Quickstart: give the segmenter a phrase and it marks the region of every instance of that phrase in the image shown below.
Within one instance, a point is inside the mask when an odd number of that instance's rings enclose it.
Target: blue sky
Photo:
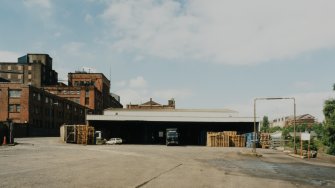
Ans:
[[[331,84],[335,83],[333,71],[335,67],[335,30],[334,13],[335,1],[329,0],[320,2],[308,0],[270,2],[266,0],[238,1],[212,0],[208,1],[198,0],[169,1],[159,0],[68,0],[53,1],[45,0],[2,0],[0,8],[0,62],[16,61],[18,57],[28,53],[48,53],[54,58],[54,68],[59,74],[59,79],[66,79],[67,73],[87,67],[103,73],[111,80],[111,92],[120,95],[122,104],[146,102],[151,97],[158,102],[164,104],[171,98],[175,98],[177,108],[229,108],[239,111],[242,116],[252,116],[253,108],[253,97],[296,97],[298,114],[310,113],[323,121],[322,109],[324,100],[334,97]],[[257,103],[257,112],[260,116],[267,115],[271,118],[293,114],[292,101],[268,101]]]

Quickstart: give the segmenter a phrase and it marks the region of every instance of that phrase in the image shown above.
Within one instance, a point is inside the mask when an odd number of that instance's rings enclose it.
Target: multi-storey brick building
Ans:
[[[104,74],[100,73],[88,73],[83,71],[81,72],[77,72],[68,74],[68,83],[69,87],[76,87],[87,88],[86,92],[89,91],[89,94],[85,96],[85,98],[82,97],[80,100],[82,105],[84,104],[91,109],[93,109],[94,102],[96,99],[99,103],[97,106],[99,108],[99,112],[103,113],[102,112],[103,109],[114,107],[112,108],[121,108],[123,107],[118,100],[113,97],[110,92],[110,80],[107,79]],[[94,90],[89,88],[90,86],[94,86],[99,92],[94,91]],[[97,100],[98,97],[99,99],[100,94],[101,94],[102,100]],[[89,100],[88,104],[83,102],[86,101]],[[93,98],[87,98],[88,96]],[[100,106],[100,101],[101,101],[101,105]]]
[[[31,135],[29,136],[46,135],[58,135],[60,125],[64,123],[75,124],[85,123],[85,107],[74,102],[45,91],[43,89],[18,83],[0,83],[0,121],[12,120],[15,125],[16,133],[20,136],[24,136]]]
[[[98,114],[102,114],[103,111],[103,107],[102,94],[97,88],[92,85],[84,86],[69,86],[62,84],[60,84],[56,86],[44,87],[42,88],[49,92],[56,95],[67,99],[77,103],[83,106],[85,106],[89,109],[89,113]]]
[[[56,85],[58,81],[58,76],[57,72],[52,69],[52,58],[47,54],[28,54],[19,58],[18,57],[18,62],[6,63],[0,63],[0,77],[8,82],[16,83],[20,83],[37,87],[40,87],[48,85]]]
[[[11,120],[15,123],[16,132],[20,132],[20,135],[50,135],[54,131],[59,132],[58,127],[64,123],[75,124],[84,123],[85,114],[89,113],[96,114],[102,114],[103,109],[111,107],[118,108],[123,108],[120,102],[114,99],[109,92],[110,86],[110,81],[101,73],[69,73],[69,86],[58,82],[58,73],[52,69],[52,58],[47,54],[28,54],[19,58],[17,63],[0,63],[0,122]]]

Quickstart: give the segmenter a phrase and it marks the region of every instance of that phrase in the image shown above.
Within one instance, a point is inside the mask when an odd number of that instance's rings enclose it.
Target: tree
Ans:
[[[263,132],[268,132],[269,128],[269,121],[267,116],[264,116],[263,118],[261,130]]]
[[[324,139],[323,137],[324,143],[325,145],[329,146],[329,148],[328,153],[334,155],[335,155],[335,99],[328,99],[330,100],[326,100],[324,104],[323,112],[325,116],[325,120],[324,125],[325,125],[324,130]],[[335,83],[333,86],[333,90],[335,90]]]

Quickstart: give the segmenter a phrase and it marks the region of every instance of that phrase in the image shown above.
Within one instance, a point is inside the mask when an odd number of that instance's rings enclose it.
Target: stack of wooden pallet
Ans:
[[[260,142],[261,146],[263,149],[267,149],[269,148],[271,144],[270,135],[269,133],[261,133],[260,136]]]
[[[89,144],[93,144],[94,142],[94,127],[91,127],[87,125],[76,125],[76,143],[79,144],[85,144],[85,145]]]
[[[241,135],[235,135],[231,137],[232,142],[231,143],[232,147],[245,147],[245,141],[246,143],[245,139],[245,136]]]
[[[225,132],[208,132],[207,135],[207,146],[212,147],[229,147],[229,137],[225,136],[224,133]]]
[[[212,147],[245,147],[245,137],[241,135],[237,135],[237,132],[235,131],[225,131],[223,132],[208,132],[207,135],[207,146]]]

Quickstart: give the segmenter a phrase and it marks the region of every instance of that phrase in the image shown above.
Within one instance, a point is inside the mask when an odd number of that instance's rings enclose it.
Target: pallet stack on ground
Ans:
[[[232,140],[231,145],[234,147],[245,147],[245,136],[240,135],[236,135],[231,137]]]
[[[270,134],[268,133],[261,133],[260,136],[260,142],[261,146],[263,149],[267,149],[270,148],[271,142],[270,138]]]
[[[207,135],[207,146],[212,147],[245,147],[245,136],[239,135],[238,136],[236,131],[225,131],[223,132],[208,132]]]
[[[75,126],[76,132],[76,143],[79,144],[83,144],[85,145],[90,144],[94,144],[94,127],[91,127],[87,125],[77,125]]]

